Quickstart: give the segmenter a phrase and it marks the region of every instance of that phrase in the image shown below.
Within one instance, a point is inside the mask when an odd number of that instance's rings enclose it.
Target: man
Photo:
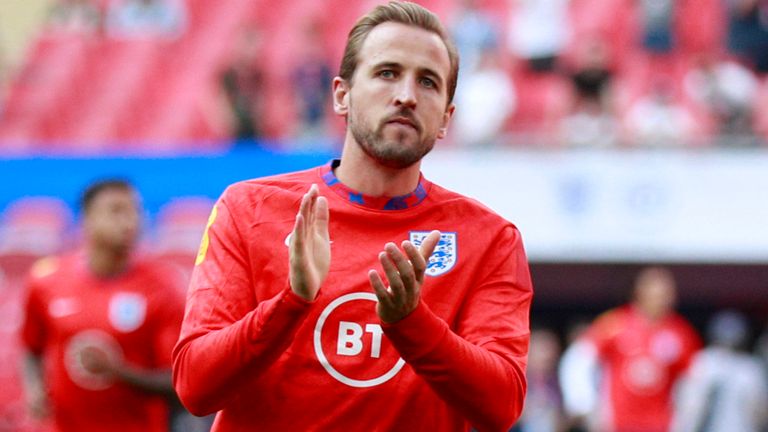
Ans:
[[[598,317],[582,338],[573,344],[564,354],[561,365],[561,380],[566,410],[573,416],[586,416],[596,414],[594,430],[610,432],[665,432],[669,430],[672,413],[671,393],[673,386],[685,371],[701,344],[697,333],[685,319],[673,311],[676,298],[676,288],[673,274],[665,268],[651,267],[641,271],[636,279],[633,301],[628,305],[609,311]],[[601,369],[599,390],[595,388],[595,368],[598,364]]]
[[[709,345],[694,357],[690,368],[676,393],[676,409],[672,428],[672,432],[709,432],[730,430],[744,432],[756,432],[765,431],[768,424],[768,388],[766,384],[764,367],[758,357],[748,352],[749,326],[746,317],[735,311],[724,311],[718,313],[710,320],[707,333]]]
[[[518,229],[478,203],[433,184],[420,175],[420,160],[444,136],[454,110],[452,103],[458,69],[457,53],[435,15],[412,3],[394,2],[377,7],[359,20],[350,33],[339,76],[333,80],[334,111],[348,121],[341,160],[317,169],[239,183],[228,188],[213,209],[193,274],[180,341],[174,349],[174,383],[182,401],[191,412],[201,415],[218,411],[213,430],[441,430],[506,430],[520,414],[526,388],[525,371],[529,333],[528,314],[533,291]]]
[[[85,191],[82,201],[84,247],[81,251],[58,258],[46,258],[35,264],[31,271],[22,334],[28,353],[26,364],[27,395],[33,415],[40,417],[51,416],[58,431],[168,431],[167,401],[173,394],[170,368],[172,347],[177,338],[183,311],[183,297],[173,273],[151,262],[139,259],[132,253],[139,234],[140,212],[137,194],[128,183],[118,180],[108,180],[93,184]]]

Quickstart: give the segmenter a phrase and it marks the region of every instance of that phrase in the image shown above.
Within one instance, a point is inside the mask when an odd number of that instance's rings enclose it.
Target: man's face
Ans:
[[[128,250],[134,245],[138,237],[140,226],[139,205],[134,191],[120,188],[107,188],[98,193],[91,203],[85,215],[84,224],[85,234],[90,241],[95,244],[117,250]]]
[[[347,117],[349,131],[367,155],[382,165],[393,168],[406,168],[416,163],[433,148],[436,140],[445,136],[446,130],[454,109],[448,102],[447,82],[450,72],[450,62],[447,49],[438,35],[420,28],[389,22],[375,27],[366,38],[359,52],[358,65],[351,83],[345,82],[338,77],[334,83],[334,94],[337,113]]]

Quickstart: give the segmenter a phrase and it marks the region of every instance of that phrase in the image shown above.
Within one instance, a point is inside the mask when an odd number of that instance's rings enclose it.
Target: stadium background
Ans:
[[[750,317],[755,339],[764,329],[768,310],[768,146],[768,4],[759,0],[688,0],[649,2],[626,0],[501,1],[418,0],[438,13],[460,37],[463,60],[457,109],[476,115],[460,123],[425,162],[424,172],[430,179],[483,201],[522,228],[537,290],[531,321],[565,335],[569,326],[626,300],[636,271],[646,264],[670,265],[679,281],[681,311],[701,329],[716,310],[736,307]],[[133,27],[109,14],[122,0],[1,0],[0,5],[0,265],[0,317],[3,337],[0,376],[15,380],[15,333],[23,274],[35,258],[75,247],[78,193],[93,179],[116,176],[134,181],[143,196],[146,212],[144,250],[179,264],[180,276],[186,278],[211,203],[230,182],[323,164],[339,153],[343,123],[330,113],[326,83],[335,74],[348,28],[374,1],[338,0],[178,0],[154,23]],[[579,71],[602,71],[599,93],[578,85]],[[516,37],[513,25],[540,30],[539,44]],[[476,131],[465,124],[495,117],[496,130]],[[480,98],[461,93],[469,83],[497,97]],[[0,394],[2,400],[17,400],[18,388],[8,384]]]

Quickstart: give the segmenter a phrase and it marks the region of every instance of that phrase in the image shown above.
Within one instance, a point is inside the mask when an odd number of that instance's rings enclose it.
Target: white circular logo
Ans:
[[[389,380],[397,374],[406,363],[400,356],[393,367],[381,375],[377,377],[369,379],[359,379],[351,378],[341,373],[332,365],[323,351],[322,340],[322,336],[323,328],[328,318],[334,310],[343,304],[353,301],[365,300],[377,303],[376,294],[359,292],[347,294],[340,297],[329,303],[320,315],[314,330],[313,340],[315,353],[320,363],[327,372],[334,378],[342,383],[352,387],[363,388],[375,386],[383,383]],[[372,355],[374,358],[378,355]]]
[[[104,358],[107,362],[114,364],[123,358],[123,352],[118,342],[110,334],[98,329],[84,330],[72,337],[65,348],[64,357],[64,365],[71,380],[80,387],[89,390],[103,390],[108,388],[114,383],[114,377],[107,372],[95,371],[89,369],[83,361],[87,351]]]

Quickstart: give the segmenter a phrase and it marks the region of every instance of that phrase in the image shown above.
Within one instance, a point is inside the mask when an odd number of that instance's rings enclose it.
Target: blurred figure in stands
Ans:
[[[728,47],[730,52],[738,56],[757,71],[761,73],[768,73],[768,0],[727,0],[729,20],[728,37]]]
[[[152,37],[158,37],[175,38],[184,33],[187,23],[187,15],[184,1],[180,0],[112,0],[107,11],[107,32],[110,36],[119,38]]]
[[[254,26],[246,26],[241,31],[236,42],[233,57],[221,76],[221,83],[225,98],[232,114],[232,135],[239,143],[247,143],[259,139],[263,134],[263,127],[261,120],[264,107],[263,93],[265,90],[262,51],[262,37],[259,29]]]
[[[454,14],[454,19],[450,26],[450,30],[459,52],[462,72],[470,72],[475,70],[480,63],[481,58],[485,51],[491,49],[497,49],[500,45],[499,26],[492,15],[478,8],[477,0],[460,0],[459,8]]]
[[[318,138],[328,136],[327,107],[331,105],[331,87],[328,83],[332,81],[333,75],[325,47],[322,23],[312,18],[309,22],[305,23],[303,33],[304,42],[300,46],[299,60],[291,74],[291,82],[295,90],[296,104],[298,111],[298,120],[296,136],[302,141],[306,141],[311,148],[317,148]]]
[[[677,100],[673,82],[669,79],[659,78],[653,84],[648,94],[642,96],[631,105],[624,121],[629,141],[635,145],[647,147],[668,147],[683,146],[689,143],[698,131],[696,122],[689,110]]]
[[[570,146],[609,147],[615,145],[618,139],[618,122],[613,110],[613,104],[610,98],[610,89],[613,73],[609,64],[608,49],[606,42],[598,37],[580,42],[570,73],[570,77],[573,85],[574,98],[572,111],[561,121],[561,138],[564,144]]]
[[[761,432],[768,423],[768,390],[762,365],[759,359],[746,351],[749,337],[749,327],[746,318],[737,312],[727,311],[716,314],[709,324],[708,331],[709,346],[694,357],[689,371],[681,384],[677,397],[677,403],[672,432],[713,432],[722,431]]]
[[[557,368],[561,352],[561,345],[558,336],[550,330],[544,329],[536,329],[531,331],[528,371],[527,369],[528,389],[525,406],[520,420],[511,431],[518,432],[558,432],[563,431],[565,426],[561,391],[557,372]]]
[[[45,258],[34,265],[29,276],[22,329],[23,343],[28,352],[25,364],[27,398],[32,415],[39,418],[51,416],[58,431],[168,431],[169,401],[176,399],[171,384],[171,350],[178,334],[183,313],[183,292],[174,273],[133,253],[140,229],[140,204],[136,191],[127,183],[118,179],[94,183],[86,190],[82,198],[84,249],[65,256]]]
[[[510,0],[512,13],[508,27],[508,45],[511,49],[514,57],[525,60],[530,70],[534,72],[549,72],[554,70],[560,55],[567,45],[570,35],[570,24],[568,20],[568,10],[569,0]]]
[[[634,297],[631,303],[605,313],[598,317],[582,337],[568,348],[561,364],[561,376],[567,411],[572,416],[589,417],[593,429],[602,432],[668,432],[672,416],[672,401],[671,394],[674,384],[685,371],[692,357],[701,344],[697,333],[685,319],[673,311],[676,297],[676,286],[672,273],[665,268],[651,267],[641,271],[637,277],[634,289]],[[599,369],[600,380],[594,379]]]
[[[94,34],[101,31],[102,21],[102,12],[95,0],[58,0],[51,8],[48,18],[48,29],[55,32],[69,33]]]
[[[702,55],[697,60],[696,66],[687,73],[684,80],[685,91],[691,99],[702,105],[709,112],[714,116],[718,123],[720,135],[727,138],[721,141],[730,145],[742,143],[746,140],[753,145],[757,139],[752,134],[753,111],[760,83],[751,70],[733,61],[721,60],[711,55]]]
[[[676,4],[676,0],[639,0],[638,3],[640,21],[642,29],[642,45],[650,54],[662,55],[670,53],[673,49],[676,43],[673,30],[673,20]]]
[[[456,137],[455,142],[467,147],[476,146],[487,146],[497,144],[504,129],[505,123],[513,114],[517,104],[514,84],[506,69],[502,66],[500,56],[495,47],[488,47],[481,52],[479,62],[476,68],[465,72],[463,84],[457,88],[456,102],[466,108],[455,113],[454,120]]]

